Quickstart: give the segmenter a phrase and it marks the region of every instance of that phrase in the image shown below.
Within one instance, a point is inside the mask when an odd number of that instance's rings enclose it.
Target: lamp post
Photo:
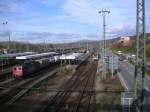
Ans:
[[[102,15],[103,19],[103,47],[102,51],[103,63],[103,76],[106,77],[106,65],[105,61],[106,55],[106,15],[110,13],[110,11],[106,10],[102,10],[98,12],[98,13]]]
[[[10,47],[10,31],[8,34],[8,44],[7,48],[9,51]],[[6,21],[1,24],[5,27],[8,23],[7,21]]]

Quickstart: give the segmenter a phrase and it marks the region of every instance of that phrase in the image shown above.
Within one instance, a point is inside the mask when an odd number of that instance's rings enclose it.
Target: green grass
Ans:
[[[134,43],[127,46],[124,46],[120,44],[116,43],[111,45],[111,48],[114,52],[121,51],[124,53],[135,53],[135,49],[136,51],[135,47],[135,43],[133,42]]]
[[[150,78],[150,71],[146,70],[146,76],[149,76]]]

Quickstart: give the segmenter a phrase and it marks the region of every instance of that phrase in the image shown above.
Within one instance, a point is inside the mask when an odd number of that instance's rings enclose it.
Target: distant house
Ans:
[[[136,36],[134,35],[130,36],[132,35],[129,36],[125,36],[114,38],[109,40],[110,44],[111,43],[117,44],[116,43],[122,46],[123,44],[123,46],[127,46],[128,44],[132,45],[130,44],[134,44],[132,43],[136,41]],[[150,33],[147,33],[146,35],[146,39],[147,43],[150,43]]]
[[[4,48],[0,49],[0,54],[6,54],[7,53],[7,49],[2,49]]]
[[[120,37],[120,40],[118,41],[125,42],[130,40],[130,37]]]
[[[124,46],[127,46],[130,42],[131,38],[126,36],[127,37],[120,37],[120,40],[119,38],[118,43]]]

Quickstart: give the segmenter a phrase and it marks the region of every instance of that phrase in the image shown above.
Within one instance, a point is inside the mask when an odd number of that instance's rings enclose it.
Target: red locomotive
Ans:
[[[16,60],[20,60],[21,61],[17,61],[21,63],[13,67],[12,74],[12,76],[16,78],[28,76],[33,73],[45,67],[46,67],[51,64],[59,62],[59,54],[54,52],[50,52],[46,53],[43,53],[31,55],[26,56],[22,56],[16,57]]]

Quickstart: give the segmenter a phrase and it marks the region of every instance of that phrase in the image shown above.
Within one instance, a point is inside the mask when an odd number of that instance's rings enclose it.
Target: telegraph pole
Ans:
[[[105,78],[106,74],[106,65],[105,61],[106,55],[106,15],[110,13],[110,11],[106,10],[102,10],[97,13],[102,14],[103,20],[103,46],[102,53],[103,57],[102,55],[103,59],[103,75]]]
[[[145,69],[145,62],[146,58],[145,47],[145,42],[146,44],[145,39],[145,0],[137,0],[137,10],[136,27],[136,37],[137,35],[136,40],[136,57],[135,74],[135,99],[136,111],[144,112],[144,85]]]
[[[27,40],[26,45],[26,52],[27,52],[31,51],[29,49],[29,42]]]
[[[87,41],[87,46],[86,44],[87,53],[89,48],[88,41],[87,39]]]
[[[112,61],[111,59],[112,63],[111,61],[111,68],[112,66],[111,70],[112,74],[112,78],[113,78],[114,72],[114,56],[112,54]]]
[[[10,44],[11,40],[10,39],[11,33],[9,31],[9,35],[8,46],[8,50],[10,50]]]

